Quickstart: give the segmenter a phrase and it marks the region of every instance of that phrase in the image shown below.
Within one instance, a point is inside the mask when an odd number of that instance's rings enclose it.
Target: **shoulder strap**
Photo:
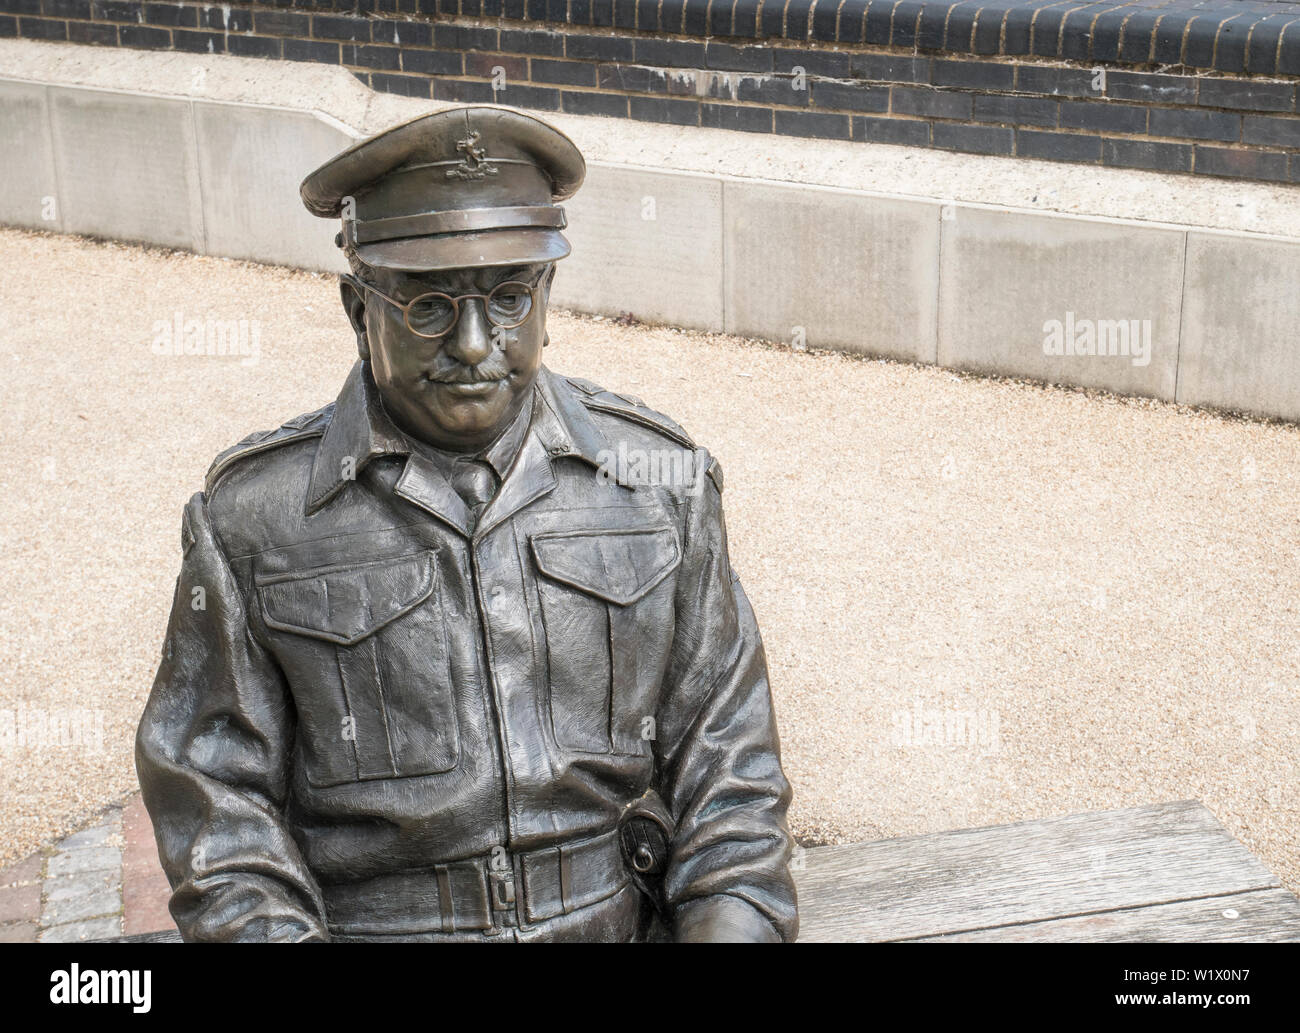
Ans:
[[[579,392],[580,399],[588,408],[622,417],[665,435],[682,445],[692,449],[696,448],[695,443],[683,428],[670,418],[648,407],[638,398],[607,391],[591,382],[577,378],[566,378],[567,382]]]
[[[205,480],[205,491],[210,493],[221,477],[237,463],[244,459],[293,442],[323,435],[334,409],[334,403],[322,409],[298,416],[273,430],[253,433],[218,455],[208,470]]]

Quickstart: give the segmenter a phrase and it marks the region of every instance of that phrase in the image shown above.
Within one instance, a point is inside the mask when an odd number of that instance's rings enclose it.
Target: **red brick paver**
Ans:
[[[153,829],[140,795],[136,794],[125,806],[123,814],[123,829],[124,845],[122,870],[123,878],[124,934],[130,935],[176,929],[167,907],[170,894],[170,887],[159,863]]]
[[[34,943],[41,910],[41,879],[44,857],[38,853],[0,871],[0,943]]]
[[[0,925],[0,943],[36,943],[37,926],[35,922],[14,922]]]
[[[41,907],[41,888],[39,883],[34,882],[30,884],[0,888],[0,923],[19,921],[34,921],[39,918]]]
[[[37,853],[0,871],[0,887],[7,887],[27,883],[39,883],[41,876],[44,859],[41,854]]]

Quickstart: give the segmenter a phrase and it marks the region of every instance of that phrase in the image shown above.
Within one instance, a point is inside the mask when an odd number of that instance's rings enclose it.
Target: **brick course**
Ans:
[[[748,0],[279,0],[221,4],[173,0],[0,0],[0,35],[93,44],[341,64],[374,90],[449,101],[507,103],[521,107],[825,139],[855,140],[1293,183],[1300,168],[1300,0],[1268,3],[1272,19],[1217,0],[1235,19],[1229,24],[1201,0],[1142,0],[1125,4],[1064,4],[1032,0],[991,5],[882,0],[792,1],[777,5]]]

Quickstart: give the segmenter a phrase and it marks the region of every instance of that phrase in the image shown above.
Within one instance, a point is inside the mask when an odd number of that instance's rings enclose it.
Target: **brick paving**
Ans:
[[[10,943],[25,942],[35,942],[37,925],[41,908],[40,882],[44,858],[38,854],[0,872],[0,942]]]
[[[138,792],[124,806],[109,808],[82,829],[18,863],[0,871],[0,943],[79,942],[175,929],[166,906],[171,891],[158,862],[151,825]]]
[[[135,794],[124,808],[122,876],[124,909],[123,914],[124,934],[133,935],[175,929],[167,905],[170,894],[170,887],[159,863],[152,826],[139,794]]]

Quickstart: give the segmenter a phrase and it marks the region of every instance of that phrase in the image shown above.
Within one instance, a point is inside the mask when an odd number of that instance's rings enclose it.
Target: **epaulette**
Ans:
[[[720,464],[716,457],[710,456],[710,463],[706,471],[707,475],[712,479],[720,495],[722,493],[724,485],[724,479],[722,469]]]
[[[647,407],[641,399],[608,391],[589,381],[578,378],[565,378],[567,383],[577,391],[583,404],[592,409],[622,417],[653,430],[659,431],[687,448],[696,449],[696,444],[682,427],[665,415]]]
[[[205,480],[205,491],[210,493],[222,475],[236,463],[246,458],[293,442],[323,435],[334,410],[334,402],[321,409],[295,417],[274,430],[253,433],[218,455],[209,468]]]

